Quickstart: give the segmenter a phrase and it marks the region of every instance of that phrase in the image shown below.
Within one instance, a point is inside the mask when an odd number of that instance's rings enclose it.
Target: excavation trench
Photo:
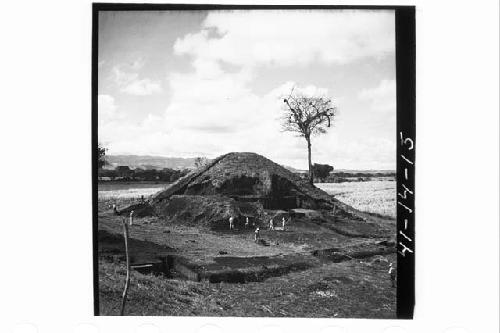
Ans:
[[[269,257],[265,256],[246,257],[224,256],[219,256],[204,264],[194,263],[188,258],[178,253],[176,249],[148,241],[129,238],[129,247],[131,268],[139,273],[160,275],[166,278],[191,280],[196,282],[205,281],[212,283],[236,283],[259,282],[271,277],[281,276],[291,272],[305,270],[319,263],[318,259],[310,255],[294,255]],[[99,230],[98,237],[98,244],[99,256],[108,260],[125,262],[125,252],[123,236],[103,230]]]
[[[362,259],[367,258],[378,255],[384,255],[391,254],[396,252],[396,248],[393,246],[379,246],[375,248],[373,247],[368,249],[358,250],[345,250],[337,248],[332,248],[320,250],[315,250],[311,252],[312,255],[324,261],[328,261],[332,262],[337,263],[354,259]]]
[[[308,254],[297,254],[274,256],[237,257],[233,256],[219,256],[204,264],[195,263],[177,252],[174,248],[159,245],[151,242],[134,239],[130,239],[129,243],[131,255],[131,268],[143,274],[153,274],[172,279],[183,279],[197,282],[206,281],[213,283],[236,283],[261,282],[269,278],[281,276],[294,272],[306,270],[326,262],[340,262],[355,259],[388,254],[396,252],[392,242],[389,246],[382,242],[365,244],[360,247],[351,249],[339,248],[332,248],[316,250]],[[99,230],[99,256],[121,261],[125,261],[123,239],[120,235]]]
[[[236,283],[261,282],[271,277],[281,276],[291,272],[305,270],[313,267],[313,263],[308,263],[304,260],[295,262],[292,261],[279,263],[277,259],[265,257],[219,257],[215,258],[215,262],[204,266],[191,263],[184,257],[177,255],[166,255],[147,262],[135,263],[131,265],[131,268],[143,274],[150,274],[161,275],[167,278],[183,279],[197,282],[206,281],[213,283]],[[245,262],[251,265],[244,266]]]

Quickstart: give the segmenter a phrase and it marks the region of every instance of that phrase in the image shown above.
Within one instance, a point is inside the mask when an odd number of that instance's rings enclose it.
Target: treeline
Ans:
[[[150,169],[146,170],[142,169],[131,169],[127,167],[118,167],[113,170],[109,170],[103,169],[98,171],[98,176],[100,181],[153,181],[174,182],[185,175],[191,171],[187,169],[182,170],[178,170],[167,168],[160,170]]]
[[[364,177],[362,178],[369,177],[394,177],[396,176],[396,172],[342,172],[338,171],[332,174],[335,177],[345,177],[343,178],[352,177]]]
[[[393,172],[333,172],[335,173],[330,173],[327,177],[323,178],[319,178],[315,177],[315,182],[324,183],[334,183],[353,182],[357,182],[368,181],[383,177],[388,178],[395,179],[397,173]]]
[[[374,178],[378,178],[385,177],[395,178],[396,174],[395,172],[379,172],[375,171],[371,172],[353,172],[339,171],[333,172],[334,168],[333,166],[326,164],[319,164],[315,163],[312,167],[313,173],[313,178],[314,182],[319,183],[333,183],[350,182],[369,181]],[[302,177],[307,178],[307,175],[301,175]]]

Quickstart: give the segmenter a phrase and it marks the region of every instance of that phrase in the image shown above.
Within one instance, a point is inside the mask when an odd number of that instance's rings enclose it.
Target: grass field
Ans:
[[[120,199],[139,198],[142,196],[147,197],[153,194],[170,186],[170,184],[166,183],[138,182],[126,182],[122,183],[114,182],[107,183],[98,183],[98,195],[99,199],[114,199],[112,198]]]
[[[217,316],[260,317],[316,317],[345,318],[395,318],[395,297],[396,289],[391,287],[386,271],[386,263],[374,259],[365,261],[351,261],[335,264],[328,264],[304,271],[291,273],[284,276],[271,278],[264,282],[255,282],[243,284],[234,284],[224,283],[214,284],[164,278],[150,274],[141,274],[134,271],[131,278],[132,282],[127,303],[126,315]],[[123,264],[99,260],[100,315],[118,315],[125,276]],[[388,259],[394,261],[394,255]]]
[[[360,182],[328,183],[319,183],[314,185],[333,195],[341,201],[363,212],[373,213],[394,218],[396,217],[396,181],[381,178],[380,180],[375,180]]]

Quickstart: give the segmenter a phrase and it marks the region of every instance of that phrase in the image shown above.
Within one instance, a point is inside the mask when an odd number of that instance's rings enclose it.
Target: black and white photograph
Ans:
[[[223,10],[98,11],[97,152],[98,195],[97,216],[98,314],[104,315],[280,317],[397,318],[398,250],[396,233],[397,204],[408,207],[398,200],[396,172],[398,144],[414,145],[411,138],[396,139],[396,21],[394,9],[325,9],[319,10],[231,9]],[[401,255],[412,255],[412,248],[402,244]],[[405,185],[404,197],[415,194]]]
[[[200,333],[369,333],[499,333],[500,193],[499,0],[464,0],[332,1],[206,0],[97,2],[90,0],[5,1],[0,12],[2,86],[0,133],[2,145],[1,216],[0,333],[150,333],[173,332]]]

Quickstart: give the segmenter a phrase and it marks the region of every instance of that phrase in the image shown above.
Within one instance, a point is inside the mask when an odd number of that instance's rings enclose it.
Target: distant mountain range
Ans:
[[[139,168],[148,169],[156,169],[160,170],[164,168],[177,169],[193,169],[195,165],[195,158],[164,157],[160,156],[129,155],[106,155],[106,159],[110,165],[107,167],[113,168],[117,166],[128,166],[133,169]]]
[[[132,169],[140,168],[145,169],[155,169],[159,170],[166,168],[181,170],[184,169],[195,169],[195,158],[166,157],[160,156],[136,155],[107,155],[105,157],[109,164],[106,168],[113,169],[117,166],[128,166]],[[355,170],[337,169],[332,172],[335,173],[343,172],[354,173],[367,173],[371,172],[386,173],[394,173],[396,170]],[[308,170],[303,170],[284,165],[285,168],[295,173],[304,173]]]

